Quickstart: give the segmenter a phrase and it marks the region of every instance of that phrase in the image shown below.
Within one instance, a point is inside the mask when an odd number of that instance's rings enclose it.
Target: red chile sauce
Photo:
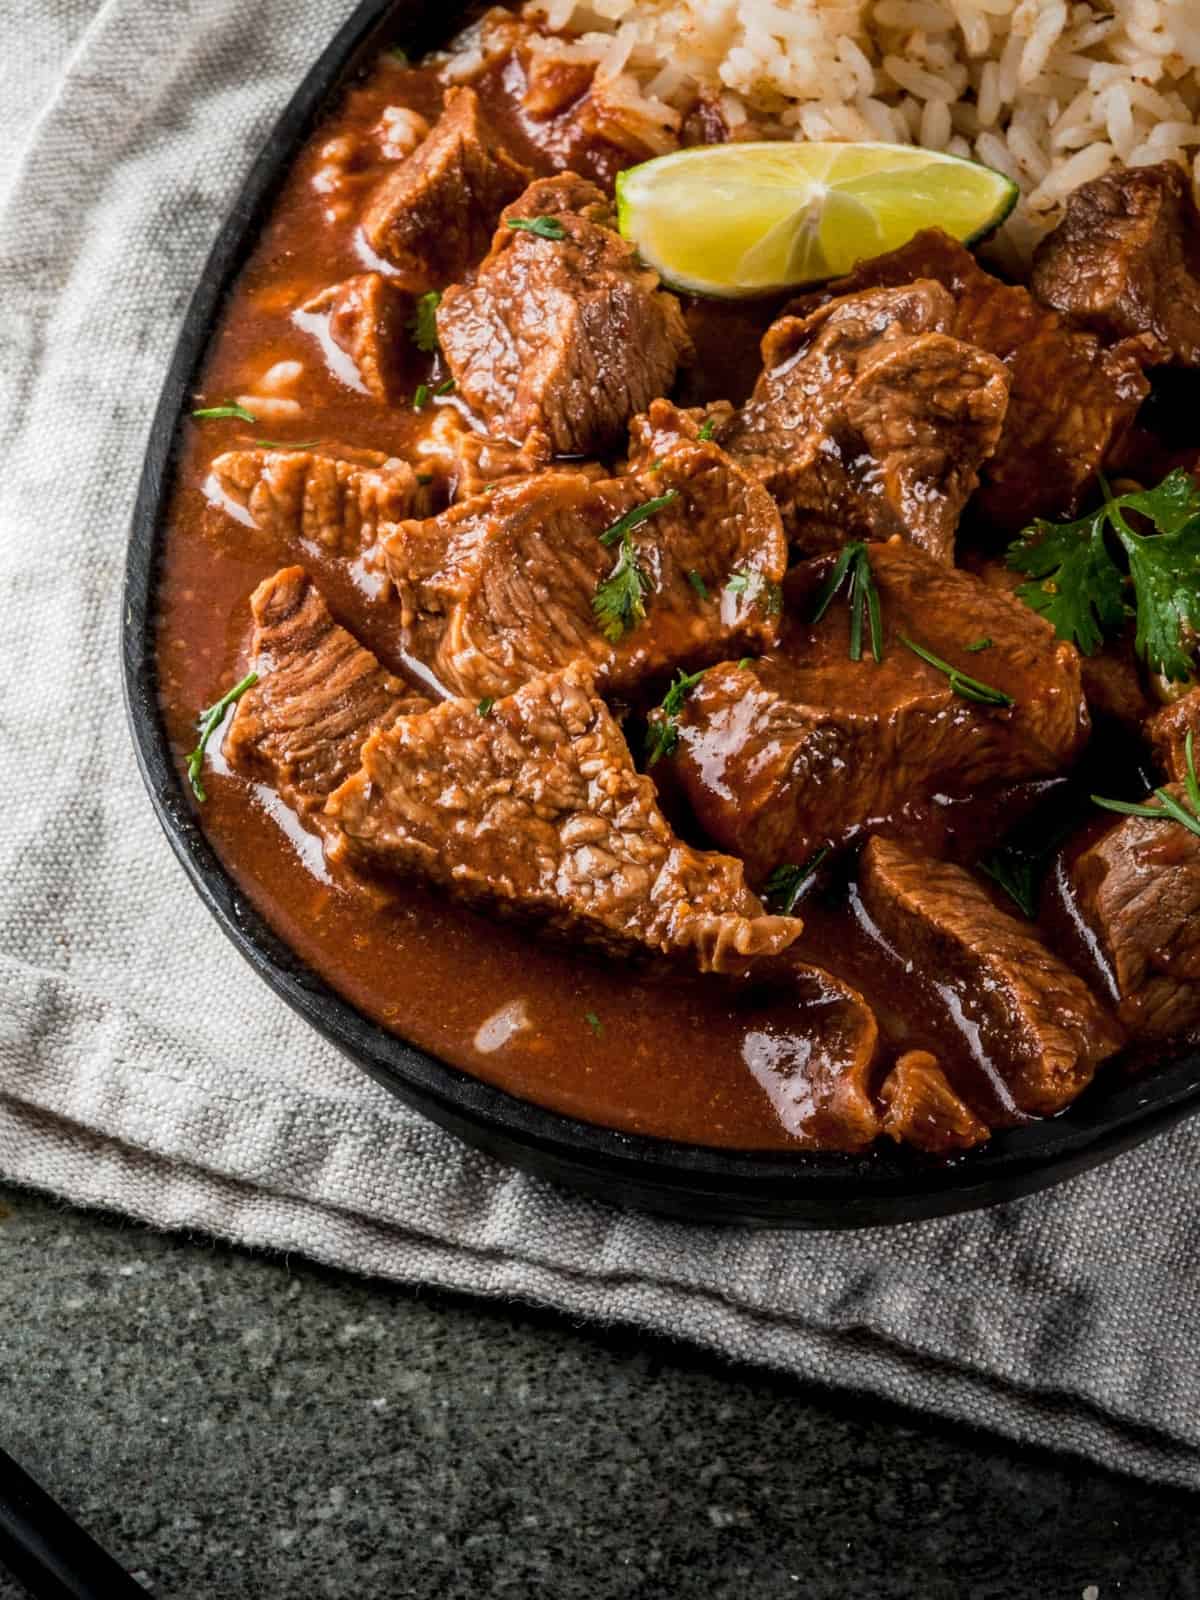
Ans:
[[[229,872],[284,939],[352,1004],[417,1045],[518,1096],[616,1129],[726,1147],[772,1149],[813,1144],[789,1127],[786,1095],[754,1075],[752,1037],[802,1052],[807,1038],[804,1006],[690,976],[650,974],[555,944],[536,932],[493,923],[412,883],[375,898],[327,870],[318,844],[271,791],[231,775],[221,762],[218,736],[210,745],[203,824]],[[295,389],[302,413],[288,421],[187,420],[165,554],[158,653],[162,702],[179,764],[194,743],[197,711],[213,702],[246,671],[250,596],[259,581],[296,558],[267,534],[240,525],[209,504],[202,489],[214,456],[264,437],[283,442],[340,441],[411,458],[432,417],[355,393],[330,372],[316,340],[290,320],[296,307],[324,287],[365,269],[355,236],[363,198],[387,166],[373,131],[388,106],[407,105],[433,118],[442,94],[435,75],[385,57],[330,115],[298,158],[217,328],[195,405],[216,406],[249,391],[273,362],[295,360],[305,368]],[[941,996],[873,939],[858,917],[852,889],[843,881],[806,898],[800,954],[860,988],[880,1016],[882,1072],[901,1048],[933,1048],[962,1092],[993,1125],[1015,1117],[987,1064],[973,1059]],[[744,398],[758,370],[758,339],[778,307],[775,302],[729,306],[693,304],[687,314],[700,359],[679,386],[683,399]],[[542,125],[521,119],[511,64],[474,85],[517,156],[541,172],[568,165],[605,183],[630,158],[573,130],[569,113]],[[341,622],[376,649],[369,604],[348,576],[314,557],[306,562]],[[932,808],[925,827],[957,833],[957,852],[969,858],[996,838],[997,818],[962,803]],[[441,370],[414,349],[407,354],[411,385],[438,383]],[[330,191],[321,175],[352,144],[341,190]]]

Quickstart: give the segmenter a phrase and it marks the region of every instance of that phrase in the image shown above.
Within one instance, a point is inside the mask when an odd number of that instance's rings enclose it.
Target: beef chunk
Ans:
[[[1060,891],[1067,895],[1076,920],[1091,932],[1086,946],[1100,978],[1117,1005],[1117,1015],[1137,1038],[1163,1038],[1200,1023],[1200,838],[1179,823],[1129,815],[1115,820],[1081,850],[1066,852],[1058,868]],[[1176,784],[1167,790],[1185,804],[1185,791]]]
[[[658,275],[640,265],[634,248],[614,232],[609,204],[597,186],[568,173],[536,182],[504,215],[490,252],[472,285],[457,285],[445,293],[437,314],[439,340],[461,396],[492,431],[519,444],[536,443],[543,454],[586,455],[616,442],[632,416],[670,388],[679,362],[691,349],[677,298],[659,288]],[[564,236],[550,239],[507,224],[549,217]]]
[[[361,770],[330,797],[325,814],[341,830],[341,853],[362,864],[426,877],[493,911],[532,918],[563,934],[617,954],[645,951],[690,958],[704,971],[741,971],[757,957],[775,955],[791,944],[802,928],[797,919],[765,915],[734,859],[694,850],[675,837],[658,806],[652,781],[637,772],[621,732],[595,691],[589,670],[579,664],[526,685],[482,714],[471,700],[448,700],[424,715],[403,718],[366,741]]]
[[[784,316],[769,328],[762,342],[764,370],[749,401],[720,442],[758,473],[780,505],[791,541],[805,554],[831,549],[855,538],[885,539],[900,533],[941,561],[952,562],[958,517],[978,481],[978,468],[996,447],[1007,406],[1008,376],[999,360],[946,334],[954,319],[954,301],[942,285],[927,281],[842,297],[802,318]]]
[[[325,351],[327,363],[336,376],[349,387],[387,403],[395,401],[404,387],[405,354],[409,343],[406,325],[412,314],[413,300],[380,273],[368,271],[328,287],[306,302],[296,315],[297,326],[316,334]]]
[[[810,624],[815,584],[831,567],[828,557],[789,577],[788,614],[779,648],[754,661],[711,667],[685,701],[671,764],[701,825],[717,843],[743,857],[755,882],[781,862],[804,862],[820,845],[840,845],[934,795],[972,795],[981,785],[1056,774],[1078,755],[1089,731],[1076,650],[1055,640],[1051,627],[1021,603],[898,542],[869,548],[883,621],[883,661],[848,659],[846,605],[836,599],[819,623]],[[900,641],[904,634],[964,671],[1013,696],[1011,709],[977,704],[952,692],[945,674],[916,657]],[[975,655],[964,646],[987,636],[994,642]]]
[[[600,482],[570,471],[540,473],[452,507],[437,518],[403,523],[383,546],[383,561],[402,603],[406,650],[429,667],[447,691],[473,697],[508,693],[525,681],[575,660],[588,660],[607,690],[632,688],[643,677],[740,649],[764,649],[778,633],[779,587],[788,556],[777,511],[766,492],[711,442],[680,442],[664,456],[658,470]],[[634,508],[670,495],[677,497],[633,529],[631,539],[645,583],[645,618],[614,641],[606,637],[592,607],[599,587],[623,560],[620,544],[605,547],[599,536]]]
[[[860,861],[859,886],[866,909],[884,939],[942,990],[951,990],[969,1032],[977,1033],[978,1048],[1001,1075],[1018,1110],[1029,1113],[1051,1115],[1072,1101],[1091,1079],[1098,1063],[1116,1051],[1123,1041],[1116,1024],[1079,977],[1039,941],[1029,925],[999,910],[980,882],[958,866],[912,854],[896,842],[871,838]]]
[[[791,307],[802,316],[830,299],[880,285],[898,286],[933,278],[953,294],[956,310],[947,333],[991,353],[1004,363],[1010,374],[1009,404],[996,451],[981,469],[977,505],[982,515],[1001,530],[1017,531],[1038,515],[1056,517],[1073,512],[1111,450],[1116,447],[1149,389],[1141,366],[1152,352],[1150,341],[1131,340],[1106,349],[1095,335],[1074,329],[1021,288],[1005,284],[979,267],[969,251],[937,229],[925,230],[899,250],[860,264],[853,273]]]
[[[484,117],[476,93],[468,87],[448,88],[443,113],[426,139],[377,187],[363,219],[363,233],[371,249],[394,268],[396,286],[417,295],[456,280],[484,254],[501,208],[518,195],[530,179],[530,171],[511,157]]]
[[[934,1056],[924,1050],[911,1050],[902,1054],[880,1088],[880,1097],[885,1107],[881,1130],[897,1142],[909,1144],[929,1153],[943,1155],[971,1148],[989,1138],[991,1132],[955,1092]]]
[[[768,987],[754,984],[744,999],[753,1015],[747,1017],[742,1046],[744,1064],[767,1095],[785,1129],[813,1148],[859,1151],[874,1140],[880,1131],[879,1117],[869,1091],[880,1035],[874,1013],[857,991],[822,970],[792,960],[791,951],[783,959],[784,973]]]
[[[1187,774],[1186,742],[1189,732],[1193,737],[1194,761],[1200,770],[1200,688],[1194,688],[1169,705],[1161,708],[1150,717],[1145,725],[1145,731],[1161,768],[1170,780],[1183,783]]]
[[[1147,334],[1163,346],[1163,356],[1185,366],[1200,367],[1200,221],[1188,174],[1177,162],[1169,161],[1157,165],[1116,169],[1076,189],[1068,199],[1062,223],[1037,247],[1030,285],[1042,302],[1109,339]]]
[[[247,526],[258,528],[292,544],[312,541],[329,554],[354,558],[374,544],[382,528],[413,514],[418,494],[414,472],[405,462],[370,451],[345,451],[337,455],[298,450],[259,448],[226,452],[215,459],[205,489],[210,501]]]
[[[258,586],[250,602],[255,624],[251,653],[260,680],[240,699],[222,748],[231,767],[245,775],[270,782],[290,805],[311,813],[358,767],[363,743],[371,732],[430,704],[399,679],[385,672],[375,658],[333,620],[320,593],[299,566],[281,570]]]

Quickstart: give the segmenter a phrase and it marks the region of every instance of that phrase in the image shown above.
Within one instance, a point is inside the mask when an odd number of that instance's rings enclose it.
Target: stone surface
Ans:
[[[830,1395],[628,1332],[574,1327],[546,1313],[413,1292],[186,1237],[166,1236],[9,1189],[0,1201],[0,1441],[162,1600],[304,1600],[349,1596],[492,1600],[659,1600],[676,1595],[715,1600],[1150,1600],[1200,1595],[1199,1500],[850,1397]],[[0,1574],[0,1600],[22,1592]]]

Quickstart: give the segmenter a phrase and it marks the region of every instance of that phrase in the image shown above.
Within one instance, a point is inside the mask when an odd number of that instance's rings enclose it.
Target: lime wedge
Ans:
[[[620,172],[616,186],[620,231],[670,286],[699,295],[732,298],[811,283],[850,271],[857,261],[901,246],[924,227],[937,226],[968,244],[999,226],[1017,201],[1017,186],[1003,174],[964,159],[908,146],[879,143],[749,142],[684,149]]]

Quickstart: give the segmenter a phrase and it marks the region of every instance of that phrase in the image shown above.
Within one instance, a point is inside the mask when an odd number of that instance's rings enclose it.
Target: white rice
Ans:
[[[1176,159],[1200,182],[1200,0],[778,0],[528,0],[523,15],[542,32],[533,48],[596,66],[594,95],[610,122],[644,152],[673,149],[683,115],[700,92],[718,107],[735,138],[783,132],[797,139],[904,141],[972,157],[1013,177],[1022,197],[995,248],[1018,262],[1058,219],[1066,193],[1112,166]]]

